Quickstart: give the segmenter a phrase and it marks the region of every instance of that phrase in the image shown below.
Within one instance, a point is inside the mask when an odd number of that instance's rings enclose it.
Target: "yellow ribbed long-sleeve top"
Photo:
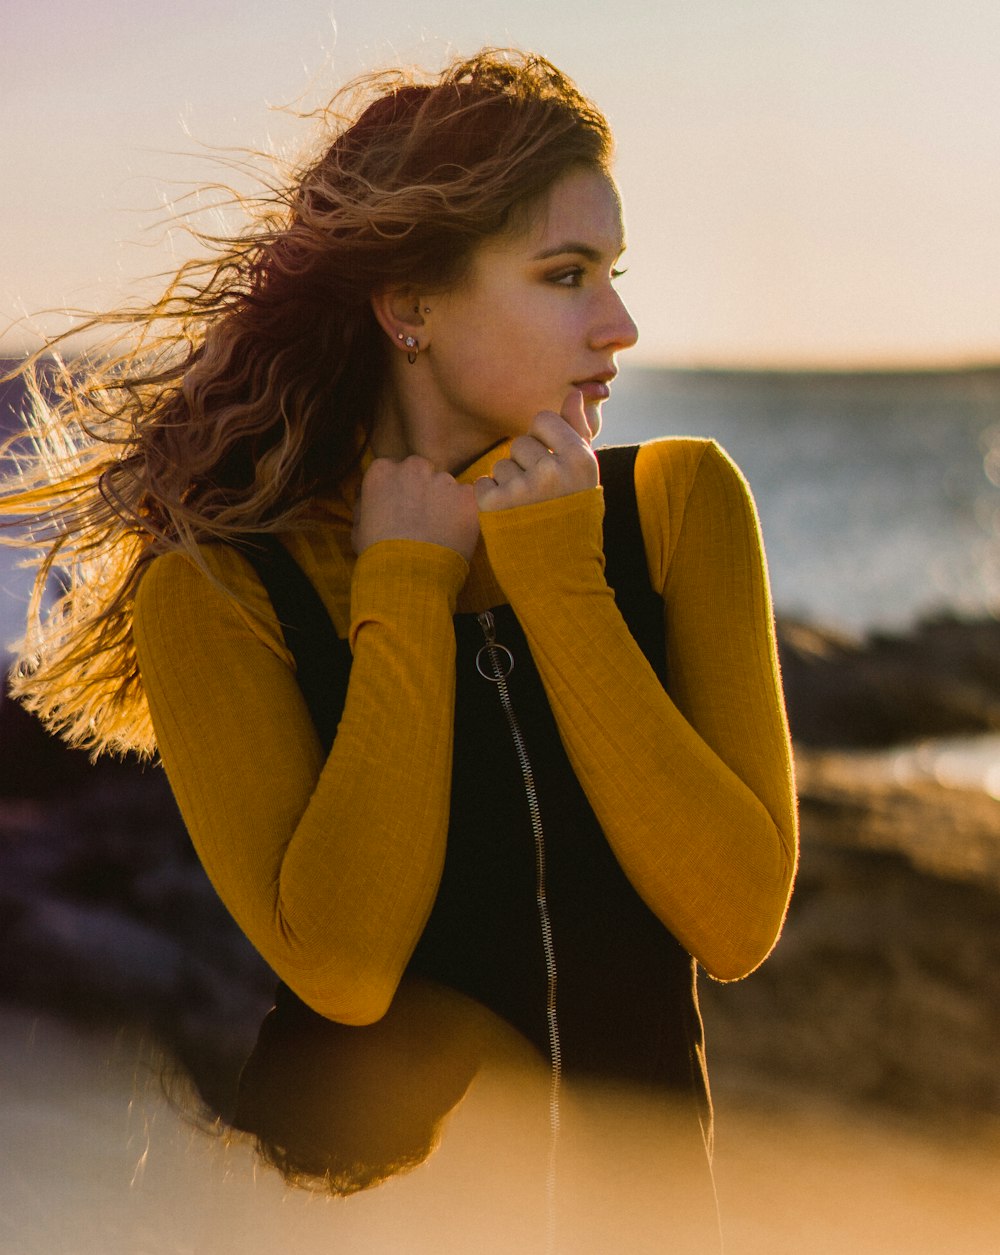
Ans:
[[[345,709],[331,753],[324,757],[270,601],[247,562],[228,546],[205,547],[211,579],[182,553],[163,555],[150,566],[136,597],[134,635],[159,750],[186,825],[209,877],[239,925],[279,976],[321,1015],[350,1024],[371,1023],[385,1012],[430,912],[443,865],[449,816],[455,680],[453,614],[510,602],[525,632],[572,764],[618,860],[647,904],[709,973],[723,980],[743,977],[766,957],[782,926],[796,863],[796,816],[789,741],[781,693],[767,575],[755,509],[744,479],[714,442],[671,438],[642,445],[636,463],[636,489],[650,578],[665,604],[669,692],[665,692],[624,624],[603,574],[601,488],[481,516],[481,539],[470,565],[452,549],[415,541],[379,541],[356,559],[351,546],[351,503],[357,487],[316,506],[314,526],[287,536],[288,548],[318,589],[340,635],[349,637],[353,658]],[[473,481],[506,451],[487,454],[460,478]]]

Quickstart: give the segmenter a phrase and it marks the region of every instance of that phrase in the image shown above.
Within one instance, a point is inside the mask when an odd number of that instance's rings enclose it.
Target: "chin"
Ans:
[[[591,435],[591,440],[596,439],[600,432],[602,427],[602,417],[601,410],[599,405],[585,405],[584,410],[585,416]]]

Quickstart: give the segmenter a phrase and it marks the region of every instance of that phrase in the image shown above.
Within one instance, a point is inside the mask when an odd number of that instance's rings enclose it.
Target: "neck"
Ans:
[[[384,399],[372,431],[371,448],[376,457],[384,457],[399,461],[415,454],[425,459],[437,469],[457,476],[492,447],[501,442],[489,439],[473,428],[457,431],[454,419],[446,420],[435,412],[435,405],[422,404],[419,397],[401,395],[393,389]]]

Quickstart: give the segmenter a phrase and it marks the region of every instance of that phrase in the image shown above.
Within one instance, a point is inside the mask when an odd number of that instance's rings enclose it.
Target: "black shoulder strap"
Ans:
[[[297,678],[322,743],[327,752],[332,746],[345,700],[349,673],[349,645],[339,638],[328,612],[313,584],[274,534],[262,533],[241,537],[235,545],[254,569],[268,594],[283,632],[286,644],[295,661]]]
[[[665,636],[663,606],[659,596],[650,585],[647,560],[638,507],[634,477],[638,446],[607,446],[596,451],[605,499],[604,549],[606,578],[615,595],[616,602],[633,635],[659,676],[665,684]]]

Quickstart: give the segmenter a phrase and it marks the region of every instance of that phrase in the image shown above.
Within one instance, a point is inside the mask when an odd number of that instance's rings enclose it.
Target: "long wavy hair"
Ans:
[[[20,365],[31,403],[26,429],[6,450],[15,467],[0,497],[0,512],[21,526],[15,542],[33,548],[38,569],[25,633],[12,676],[13,693],[70,743],[92,750],[153,752],[155,745],[130,633],[135,592],[148,562],[164,551],[182,549],[205,568],[198,546],[250,533],[301,528],[313,498],[333,491],[356,470],[378,412],[387,345],[371,310],[371,295],[401,284],[438,292],[460,281],[479,242],[516,224],[516,214],[539,200],[556,179],[578,165],[607,170],[612,139],[605,119],[565,76],[540,56],[489,49],[431,76],[399,71],[368,75],[346,86],[319,115],[320,154],[240,203],[248,224],[235,235],[198,237],[206,254],[183,265],[152,304],[97,316],[75,329],[107,332],[105,345],[66,365],[54,354],[65,334]],[[57,592],[46,610],[45,590]]]

